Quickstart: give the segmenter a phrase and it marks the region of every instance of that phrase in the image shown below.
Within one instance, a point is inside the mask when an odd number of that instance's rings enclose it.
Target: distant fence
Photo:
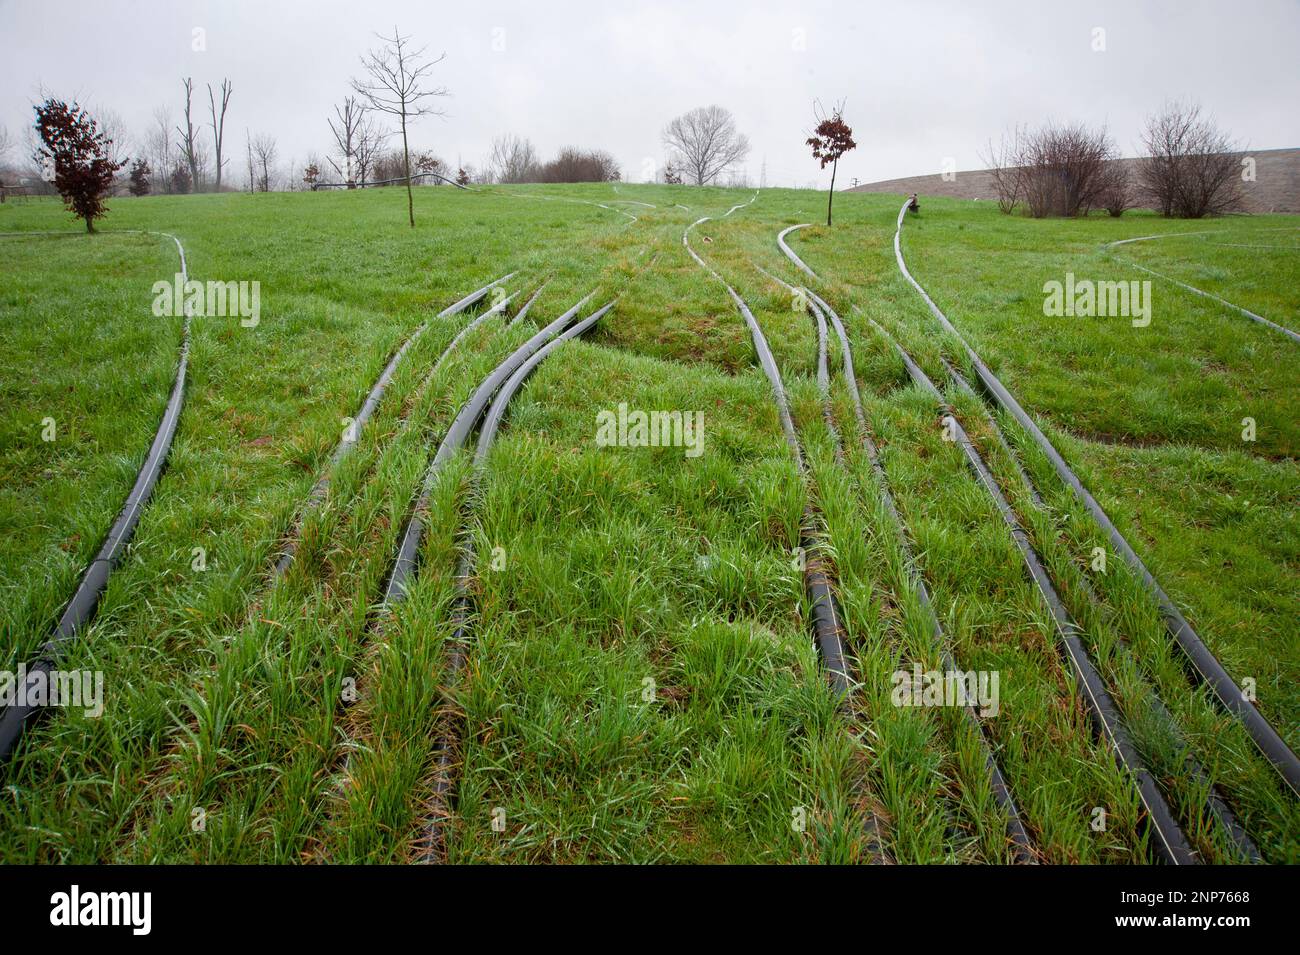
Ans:
[[[20,180],[14,182],[0,181],[0,203],[8,200],[25,202],[35,199],[57,199],[58,195],[55,189],[50,185],[42,181]]]

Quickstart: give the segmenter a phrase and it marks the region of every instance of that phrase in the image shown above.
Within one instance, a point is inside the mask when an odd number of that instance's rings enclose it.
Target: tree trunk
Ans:
[[[832,224],[832,209],[834,184],[837,170],[838,160],[833,163],[832,172],[832,179],[828,196],[827,226],[830,227]]]
[[[93,225],[93,218],[90,216],[86,216],[85,221],[88,233],[94,233],[95,231]]]
[[[413,229],[415,225],[413,211],[413,196],[410,171],[409,151],[407,138],[406,121],[406,116],[403,111],[401,118],[404,160],[404,167],[408,197],[408,216],[410,225]]]

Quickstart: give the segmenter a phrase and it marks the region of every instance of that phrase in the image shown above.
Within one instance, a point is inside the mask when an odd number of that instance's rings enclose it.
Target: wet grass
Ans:
[[[724,291],[682,249],[682,230],[703,215],[720,216],[752,192],[620,185],[489,190],[420,189],[413,232],[396,191],[116,200],[104,234],[87,238],[44,203],[0,209],[0,231],[67,228],[69,239],[5,239],[5,399],[19,409],[0,440],[7,539],[0,554],[7,620],[0,646],[6,668],[32,653],[109,523],[151,438],[173,371],[180,323],[150,315],[150,285],[176,270],[170,245],[112,229],[167,229],[184,241],[193,278],[262,282],[261,324],[196,319],[191,383],[173,455],[96,620],[64,665],[105,670],[108,702],[101,720],[58,711],[38,725],[7,770],[0,808],[0,858],[9,861],[407,861],[430,823],[435,741],[453,714],[459,725],[457,808],[445,827],[451,861],[866,861],[865,817],[875,810],[888,854],[904,862],[1005,861],[1005,837],[971,730],[957,712],[891,706],[890,675],[902,665],[936,659],[840,382],[831,395],[845,445],[841,457],[822,421],[811,319],[750,263],[795,278],[773,239],[782,225],[816,218],[818,195],[781,189],[692,231],[692,244],[751,304],[786,379],[810,471],[797,474],[742,320]],[[1289,342],[1192,296],[1167,316],[1160,286],[1151,328],[1081,319],[1043,335],[1041,282],[1067,270],[1102,279],[1122,256],[1156,254],[1141,243],[1102,254],[1101,243],[1165,227],[1149,218],[1045,224],[1005,219],[971,204],[931,202],[905,235],[912,269],[1056,441],[1234,675],[1258,674],[1261,706],[1295,742],[1295,427],[1283,410],[1298,384]],[[934,402],[911,387],[866,315],[898,334],[938,380],[940,351],[956,356],[892,265],[893,197],[842,196],[835,226],[791,237],[848,324],[870,421],[921,567],[961,666],[1002,673],[1000,714],[989,722],[1003,768],[1045,860],[1130,863],[1148,858],[1133,788],[1094,739],[1010,540],[952,445],[940,439]],[[1121,569],[1097,582],[1104,607],[1069,598],[1125,708],[1137,723],[1153,686],[1273,861],[1296,857],[1296,812],[1237,728],[1189,686],[1148,601]],[[395,614],[377,607],[397,536],[433,447],[464,397],[509,349],[591,290],[619,304],[584,341],[562,346],[520,393],[472,494],[469,460],[459,458],[436,483],[419,578]],[[375,418],[307,524],[292,572],[272,585],[268,566],[349,417],[392,352],[431,313],[511,269],[521,292],[550,281],[524,325],[487,322],[423,388],[426,371],[468,315],[435,324],[410,351]],[[836,705],[808,634],[807,608],[792,552],[805,499],[818,506],[859,680],[847,712]],[[1007,431],[1053,509],[1027,522],[1056,575],[1077,574],[1097,535],[1014,427]],[[595,414],[618,407],[704,412],[704,452],[595,445]],[[476,606],[467,667],[454,683],[444,678],[459,528],[467,516],[477,551]],[[1237,298],[1226,258],[1221,288],[1178,277],[1284,322],[1287,268]],[[1023,515],[1033,512],[1010,461],[978,426],[979,407],[952,397]],[[1260,439],[1244,449],[1221,418],[1254,412]],[[1153,728],[1140,734],[1153,757],[1178,770]],[[1223,223],[1234,235],[1279,224],[1262,217]],[[41,443],[44,415],[76,424]],[[1225,860],[1211,830],[1197,844]],[[1090,826],[1096,806],[1108,810],[1105,832]]]

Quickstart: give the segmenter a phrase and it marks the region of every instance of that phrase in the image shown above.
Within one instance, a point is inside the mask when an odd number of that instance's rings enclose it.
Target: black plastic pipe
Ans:
[[[370,390],[353,420],[352,426],[346,430],[332,454],[325,470],[314,485],[301,511],[289,533],[280,557],[274,568],[273,577],[278,579],[289,570],[296,555],[298,544],[298,533],[308,514],[322,503],[328,491],[334,470],[360,440],[362,430],[377,408],[406,353],[428,328],[430,323],[425,321],[407,338],[390,359]],[[430,372],[431,377],[452,352],[463,337],[488,318],[504,310],[513,294],[478,316],[457,333],[441,354]],[[459,313],[477,303],[493,288],[505,282],[517,273],[512,272],[471,293],[439,313],[435,318],[445,318]]]
[[[904,349],[875,320],[868,319],[871,325],[894,346],[911,378],[937,401],[944,412],[944,422],[951,430],[975,476],[993,501],[1021,553],[1026,569],[1053,621],[1055,629],[1078,679],[1078,690],[1102,735],[1110,746],[1118,764],[1135,778],[1139,797],[1144,805],[1158,856],[1169,864],[1197,864],[1199,859],[1184,835],[1171,809],[1133,744],[1117,707],[1092,663],[1080,638],[1080,630],[1069,614],[1042,562],[1012,508],[983,459],[935,385]]]
[[[427,471],[419,497],[404,530],[397,556],[385,594],[385,603],[393,603],[404,598],[407,580],[415,570],[425,529],[423,514],[427,509],[436,480],[443,467],[464,445],[497,389],[532,355],[562,331],[594,293],[588,293],[581,301],[531,337],[493,370],[464,404],[450,425]]]
[[[66,647],[92,621],[111,574],[132,536],[165,464],[176,432],[183,404],[191,339],[191,309],[186,301],[181,346],[176,375],[162,419],[134,484],[95,558],[90,562],[48,641],[44,645],[37,660],[28,666],[26,685],[22,690],[25,699],[32,699],[31,690],[47,679]],[[45,708],[29,703],[20,706],[17,695],[0,712],[0,766],[7,762],[27,726]],[[179,254],[182,283],[188,282],[187,262],[180,239],[168,233],[147,233],[172,238]]]
[[[1272,321],[1258,314],[1196,287],[1134,262],[1129,264],[1141,270],[1178,286],[1201,297],[1209,299],[1238,312],[1255,322],[1279,332],[1300,344],[1300,333]],[[1108,244],[1103,248],[1107,251],[1121,245],[1161,238],[1199,233],[1171,233],[1165,236],[1146,236],[1116,241]]]
[[[1146,586],[1158,603],[1168,630],[1188,659],[1198,679],[1209,686],[1224,707],[1239,718],[1256,744],[1295,793],[1300,795],[1300,760],[1239,687],[1194,630],[1102,508],[1041,430],[952,324],[908,270],[901,252],[901,227],[908,207],[906,203],[899,211],[894,241],[897,263],[904,277],[922,297],[937,320],[963,347],[985,392],[1021,425],[1046,456],[1059,476],[1106,533],[1111,543]]]
[[[510,401],[534,369],[563,343],[586,332],[615,306],[612,301],[573,325],[544,345],[515,370],[494,397],[481,425],[474,460],[476,485]],[[451,717],[451,724],[434,744],[435,764],[434,794],[436,808],[424,831],[420,844],[420,861],[431,864],[441,862],[446,854],[445,820],[449,818],[453,785],[453,762],[460,735],[459,718]],[[447,666],[448,686],[456,683],[465,664],[472,635],[472,618],[475,609],[470,584],[474,576],[475,554],[472,534],[467,530],[460,536],[461,555],[457,566],[452,614],[453,629]]]
[[[917,601],[928,627],[933,645],[939,650],[942,664],[950,672],[958,669],[923,577],[917,566],[902,516],[897,506],[877,447],[871,437],[857,382],[848,337],[840,318],[833,308],[819,296],[807,288],[798,289],[761,269],[764,274],[793,292],[800,291],[809,299],[810,309],[818,310],[829,319],[840,344],[843,377],[854,407],[860,438],[880,487],[882,501],[891,519],[904,559],[907,576],[917,595]],[[973,704],[969,700],[963,709],[968,720],[975,729],[982,748],[991,794],[1006,818],[1006,828],[1013,859],[1020,864],[1038,863],[1032,840],[994,753],[995,744]]]
[[[1153,691],[1150,695],[1151,710],[1164,729],[1182,750],[1186,764],[1197,783],[1205,786],[1207,793],[1207,804],[1237,850],[1246,861],[1253,863],[1262,862],[1262,857],[1258,848],[1223,799],[1212,779],[1191,751],[1181,733],[1172,715],[1158,695]],[[1039,510],[1046,511],[1046,504],[1004,434],[995,417],[981,400],[980,405],[993,434],[1015,467],[1023,485]],[[961,392],[980,399],[966,378],[944,358],[944,366],[950,378]],[[1079,583],[1085,598],[1093,607],[1100,607],[1102,602],[1085,575],[1080,574]],[[1120,639],[1127,648],[1130,642],[1121,635]]]
[[[523,320],[537,299],[549,284],[549,280],[542,283],[525,302],[514,316],[507,322],[512,325]]]
[[[803,573],[805,589],[810,603],[811,624],[833,691],[845,704],[849,699],[851,686],[844,647],[844,634],[830,580],[824,568],[816,538],[816,516],[809,502],[802,515],[799,542],[803,555]],[[802,477],[807,481],[809,476],[791,414],[779,370],[761,328],[743,299],[689,244],[690,229],[712,218],[706,216],[695,221],[683,232],[683,245],[692,258],[725,288],[748,327],[760,365],[770,385],[784,436]],[[874,811],[868,811],[864,825],[870,855],[877,860],[885,860],[879,821]],[[747,202],[733,206],[723,217],[754,201],[758,193]]]

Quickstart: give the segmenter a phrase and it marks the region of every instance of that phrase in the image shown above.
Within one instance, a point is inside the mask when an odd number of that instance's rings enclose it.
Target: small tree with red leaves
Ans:
[[[462,167],[457,170],[456,183],[462,187],[466,187],[469,185],[470,179],[469,175],[465,169]]]
[[[53,183],[70,211],[85,221],[88,232],[94,233],[93,220],[103,217],[107,211],[103,200],[112,186],[116,173],[126,164],[112,159],[112,141],[98,130],[95,120],[75,102],[69,105],[52,97],[35,107],[36,119],[35,128],[39,138],[34,160],[48,169],[52,164],[54,174]]]
[[[304,170],[303,183],[314,191],[319,180],[320,174],[320,170],[317,164],[313,162],[308,164]]]
[[[828,199],[827,227],[831,226],[834,183],[839,158],[846,152],[856,148],[856,144],[852,137],[852,130],[842,119],[843,102],[835,108],[832,115],[828,117],[820,115],[820,107],[816,110],[819,121],[813,135],[806,140],[807,145],[811,146],[814,159],[820,160],[821,168],[832,164],[832,177]]]

